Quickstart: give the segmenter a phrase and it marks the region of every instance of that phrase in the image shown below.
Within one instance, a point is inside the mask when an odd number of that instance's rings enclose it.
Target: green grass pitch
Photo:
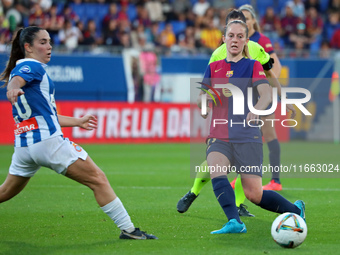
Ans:
[[[220,228],[227,220],[212,192],[211,184],[206,185],[198,198],[186,214],[179,214],[176,210],[177,201],[189,190],[193,181],[189,174],[190,160],[190,144],[145,144],[141,145],[124,144],[120,145],[87,145],[83,146],[98,165],[104,170],[114,189],[124,204],[136,226],[158,236],[159,240],[138,241],[134,240],[118,240],[119,230],[109,218],[104,214],[96,203],[90,189],[42,167],[21,194],[9,201],[0,204],[0,254],[4,255],[25,254],[23,255],[69,254],[221,254],[339,254],[340,248],[340,178],[340,172],[328,178],[285,178],[282,174],[284,191],[279,192],[292,202],[302,198],[306,203],[306,213],[308,232],[305,242],[294,250],[280,248],[271,238],[270,227],[277,214],[266,211],[246,201],[250,211],[255,214],[256,218],[243,218],[248,230],[248,234],[224,235],[211,235],[210,231]],[[340,164],[340,146],[327,143],[292,142],[281,144],[282,164],[300,164],[325,163]],[[7,175],[13,150],[13,146],[0,146],[0,184]],[[268,163],[268,151],[264,145],[264,161]]]

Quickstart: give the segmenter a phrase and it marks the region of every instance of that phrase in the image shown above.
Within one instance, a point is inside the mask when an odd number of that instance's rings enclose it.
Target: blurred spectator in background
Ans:
[[[195,54],[197,51],[197,47],[195,37],[195,28],[193,27],[186,27],[185,31],[184,32],[179,34],[178,37],[178,44],[182,53],[193,54]]]
[[[222,39],[222,35],[221,31],[214,26],[213,22],[211,22],[208,24],[202,29],[201,34],[201,42],[203,46],[211,50],[211,54],[220,44]]]
[[[151,21],[152,22],[163,21],[164,19],[163,13],[162,6],[161,2],[153,0],[145,0],[145,9],[147,10],[149,18]]]
[[[150,19],[147,11],[144,7],[144,6],[141,5],[137,7],[137,16],[135,21],[134,22],[134,26],[139,26],[137,25],[141,24],[145,27],[147,27],[151,26],[151,22],[152,23]]]
[[[219,26],[219,18],[215,16],[215,9],[213,7],[209,7],[206,11],[204,15],[200,20],[201,20],[201,23],[197,25],[200,26],[202,26],[209,27],[210,23],[213,23],[214,28]]]
[[[83,34],[83,39],[82,44],[85,45],[91,45],[92,47],[95,46],[102,44],[103,40],[100,33],[96,28],[96,24],[94,20],[93,19],[89,19],[87,22],[87,25],[85,30]]]
[[[143,79],[144,102],[153,102],[155,101],[155,97],[156,91],[160,89],[160,76],[158,72],[159,67],[158,66],[158,58],[156,54],[152,51],[143,51],[140,55],[140,68]]]
[[[125,2],[121,4],[121,8],[118,12],[117,15],[117,19],[119,23],[123,21],[129,21],[129,17],[127,12],[128,10],[128,4],[129,3]]]
[[[116,3],[111,3],[109,6],[108,13],[104,16],[103,20],[102,25],[103,30],[106,30],[108,28],[110,20],[114,20],[117,19],[118,13],[117,7]]]
[[[0,52],[5,52],[6,50],[6,46],[11,40],[11,33],[9,29],[9,23],[7,19],[6,19],[2,13],[0,13]]]
[[[109,46],[116,46],[120,45],[120,42],[118,36],[118,25],[117,20],[113,19],[110,19],[108,25],[103,32],[104,41],[103,44]]]
[[[330,42],[335,31],[336,30],[339,28],[340,28],[340,25],[339,12],[333,10],[331,11],[330,11],[325,24],[323,28],[323,39],[329,42]]]
[[[79,17],[74,11],[70,5],[66,4],[65,4],[63,9],[62,14],[63,15],[65,20],[67,19],[73,22],[73,24],[74,24],[79,21]]]
[[[204,15],[206,11],[210,6],[210,3],[208,1],[204,0],[198,0],[193,6],[193,13],[199,17],[205,16]]]
[[[332,11],[336,12],[340,12],[340,0],[329,0],[328,5],[328,7],[327,12],[331,12]]]
[[[190,10],[186,13],[186,26],[194,26],[196,22],[195,19],[196,21],[196,16],[193,12],[192,9]]]
[[[280,19],[276,16],[273,8],[268,6],[264,15],[261,20],[260,24],[261,28],[263,34],[269,38],[270,38],[271,41],[274,41],[278,39],[279,37],[278,31],[282,30],[281,29],[281,26]]]
[[[284,42],[288,47],[292,47],[291,43],[290,45],[290,40],[289,38],[291,33],[293,33],[296,31],[296,27],[297,25],[300,21],[298,17],[294,16],[291,4],[287,3],[285,9],[285,14],[281,19],[280,21],[281,25],[281,29],[279,33]]]
[[[53,3],[53,1],[51,0],[39,0],[38,2],[42,9],[45,13],[49,11]]]
[[[139,46],[139,44],[140,38],[144,38],[146,41],[145,36],[146,38],[145,33],[144,25],[142,24],[138,24],[138,26],[132,30],[131,35],[132,47],[134,48],[138,48]],[[145,45],[145,42],[144,43]]]
[[[331,48],[338,49],[340,49],[340,29],[339,29],[335,30],[335,31],[331,39],[330,44]]]
[[[173,3],[173,11],[174,13],[177,17],[178,20],[179,16],[179,15],[183,14],[189,11],[192,7],[190,0],[174,0]]]
[[[324,58],[327,59],[331,57],[330,45],[328,41],[322,41],[320,48],[319,55],[320,58]]]
[[[45,28],[45,24],[44,22],[45,18],[45,14],[39,3],[34,3],[33,7],[31,9],[31,13],[29,17],[29,25],[32,26],[37,26]]]
[[[119,34],[119,36],[120,46],[124,48],[130,48],[132,47],[131,38],[129,33],[124,31],[121,31]]]
[[[235,7],[234,6],[234,1],[230,0],[212,0],[212,5],[216,10],[221,9],[227,10],[227,9]],[[225,22],[225,18],[226,18],[225,16],[224,20]]]
[[[153,22],[151,25],[151,27],[147,27],[145,30],[146,36],[146,43],[152,44],[152,45],[156,46],[160,46],[160,38],[159,27],[159,23],[157,22]]]
[[[45,16],[44,22],[45,24],[46,30],[48,31],[53,42],[53,43],[57,43],[55,41],[57,36],[58,36],[59,31],[63,29],[65,20],[63,16],[58,14],[57,11],[58,13],[57,5],[55,4],[53,4],[50,9]]]
[[[287,2],[287,6],[288,4],[292,9],[294,15],[302,20],[305,18],[305,11],[304,2],[303,4],[302,0],[294,0]]]
[[[164,30],[160,33],[160,42],[161,46],[162,46],[166,48],[171,48],[176,42],[176,37],[173,31],[171,23],[167,23],[165,26]]]
[[[306,12],[307,12],[306,20],[305,21],[308,34],[312,36],[321,40],[321,35],[323,28],[323,21],[321,17],[318,13],[316,9],[314,7],[310,7]],[[320,35],[320,39],[319,37]]]
[[[295,32],[291,33],[289,39],[292,44],[293,46],[294,44],[294,53],[296,50],[296,55],[293,55],[296,57],[301,56],[305,57],[306,55],[303,54],[304,50],[308,50],[310,45],[313,40],[313,39],[308,33],[306,29],[306,25],[303,23],[299,23]]]
[[[218,25],[216,27],[220,29],[222,31],[223,31],[226,24],[225,23],[226,18],[228,13],[229,13],[229,9],[219,8],[221,9],[216,9],[216,10],[218,13]]]
[[[58,38],[61,44],[65,45],[68,50],[72,51],[77,47],[80,42],[82,42],[83,38],[82,32],[80,31],[78,27],[74,26],[71,20],[65,20],[63,29],[60,30],[58,34]]]
[[[282,47],[279,41],[274,41],[273,44],[273,48],[279,59],[281,59],[285,57],[284,49]]]
[[[307,10],[312,7],[316,9],[319,14],[321,13],[321,9],[319,0],[305,0],[304,4],[305,6],[305,10]]]

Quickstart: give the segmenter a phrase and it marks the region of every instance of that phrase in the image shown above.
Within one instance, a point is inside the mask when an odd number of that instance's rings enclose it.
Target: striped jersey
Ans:
[[[262,65],[266,64],[270,59],[270,57],[268,53],[264,50],[262,46],[257,43],[253,41],[249,40],[247,45],[248,45],[249,54],[251,58],[256,60],[260,62],[261,64]],[[224,59],[227,57],[227,53],[226,44],[224,43],[214,51],[209,61],[209,64],[216,61]]]
[[[46,65],[36,60],[27,58],[18,61],[10,76],[10,80],[15,76],[21,76],[27,83],[21,88],[25,93],[19,97],[17,103],[12,106],[12,113],[16,124],[14,129],[15,137],[15,147],[25,147],[39,142],[46,139],[57,136],[62,135],[61,127],[58,120],[54,96],[55,87],[52,81],[47,74],[45,70]]]
[[[205,72],[202,88],[209,90],[209,86],[214,88],[215,84],[231,84],[239,88],[243,94],[242,96],[244,100],[244,114],[235,114],[233,107],[233,101],[237,99],[232,91],[227,88],[219,89],[215,89],[219,93],[222,104],[216,100],[217,102],[213,106],[210,128],[208,138],[216,138],[228,142],[240,143],[253,142],[262,143],[262,136],[258,127],[249,127],[246,120],[247,115],[250,111],[248,107],[248,87],[253,88],[253,93],[252,98],[253,106],[257,103],[259,96],[256,86],[260,84],[268,83],[262,65],[257,61],[245,58],[243,58],[237,62],[229,62],[225,59],[209,64]]]
[[[251,37],[249,37],[250,40],[255,42],[262,46],[267,53],[270,54],[274,53],[273,45],[272,44],[269,38],[264,35],[263,34],[256,31],[255,32]]]

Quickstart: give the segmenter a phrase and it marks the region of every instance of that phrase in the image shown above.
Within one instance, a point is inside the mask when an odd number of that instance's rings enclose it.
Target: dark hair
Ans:
[[[240,20],[244,22],[245,23],[246,23],[246,19],[244,15],[241,10],[237,10],[233,9],[235,10],[230,11],[226,18],[226,25],[228,24],[231,19],[236,20]]]
[[[0,77],[0,81],[4,81],[6,82],[3,86],[7,86],[10,74],[12,70],[15,67],[17,60],[25,58],[25,49],[24,47],[25,43],[32,45],[34,40],[36,36],[36,33],[43,29],[39,27],[33,26],[29,26],[31,27],[21,28],[19,29],[14,37],[12,42],[12,46],[10,56],[5,69],[1,75]]]

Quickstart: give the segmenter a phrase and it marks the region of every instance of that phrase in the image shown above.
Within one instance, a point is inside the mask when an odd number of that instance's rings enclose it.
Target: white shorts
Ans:
[[[50,168],[60,174],[65,175],[68,167],[73,163],[79,158],[86,160],[88,154],[83,148],[67,139],[60,136],[59,136],[47,139],[27,147],[15,147],[14,153],[12,157],[12,161],[11,165],[9,169],[9,173],[16,176],[27,177],[32,177],[38,171],[41,166]]]

